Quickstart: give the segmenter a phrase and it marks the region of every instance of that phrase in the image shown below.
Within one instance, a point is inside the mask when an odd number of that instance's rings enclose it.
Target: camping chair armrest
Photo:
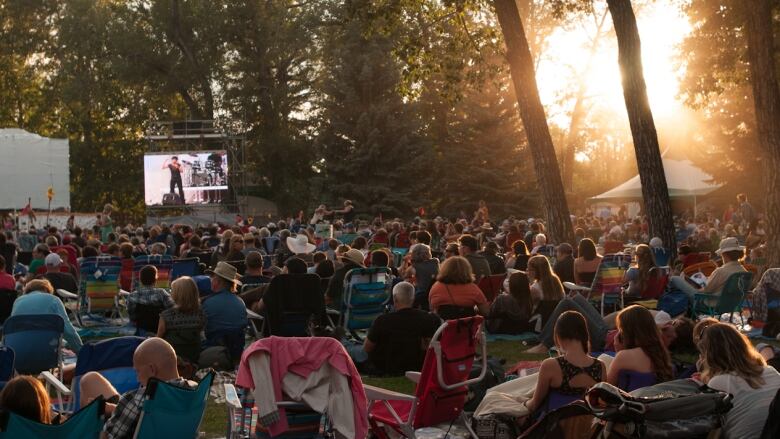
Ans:
[[[79,296],[66,290],[62,289],[57,289],[56,291],[57,295],[64,299],[70,299],[77,300]]]
[[[592,289],[591,288],[575,284],[576,283],[568,282],[562,282],[563,286],[568,289],[571,290],[585,291],[589,291]]]
[[[417,398],[414,396],[392,391],[377,387],[363,384],[364,389],[366,396],[369,401],[407,401],[414,402]]]
[[[39,378],[41,378],[48,384],[54,387],[56,391],[57,391],[63,395],[68,396],[72,393],[68,387],[67,387],[49,371],[44,371],[40,373]]]
[[[246,310],[247,318],[250,319],[255,320],[264,321],[264,317],[262,315],[258,314],[251,310],[247,308]]]
[[[419,383],[421,378],[421,372],[413,371],[408,371],[406,372],[405,373],[405,377],[409,380],[415,383]]]
[[[332,316],[340,316],[341,314],[342,313],[338,310],[326,307],[326,314]]]
[[[230,383],[224,383],[224,391],[226,403],[229,407],[238,410],[242,409],[242,404],[238,396],[236,389],[234,385]]]
[[[125,297],[131,295],[131,292],[125,291],[127,290],[119,289],[118,294],[118,296]]]

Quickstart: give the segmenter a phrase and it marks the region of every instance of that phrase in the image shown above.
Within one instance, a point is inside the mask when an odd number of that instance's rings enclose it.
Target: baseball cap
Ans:
[[[59,266],[62,262],[62,260],[60,256],[56,253],[51,253],[46,256],[44,261],[45,265],[51,267],[55,267]]]

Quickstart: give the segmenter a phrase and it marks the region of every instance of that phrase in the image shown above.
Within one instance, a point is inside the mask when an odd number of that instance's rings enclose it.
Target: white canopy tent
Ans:
[[[711,176],[707,174],[688,160],[677,160],[664,158],[663,163],[670,199],[689,198],[697,205],[697,198],[707,195],[721,187],[721,185],[714,183]],[[642,188],[639,175],[637,175],[627,181],[599,195],[590,198],[590,202],[613,202],[642,200]]]
[[[0,161],[0,176],[2,177],[0,187],[0,209],[23,209],[30,198],[33,209],[43,210],[48,208],[47,189],[51,186],[55,192],[51,204],[52,209],[63,208],[70,209],[69,143],[67,139],[48,139],[21,129],[11,128],[9,129],[0,129],[0,153],[4,159]]]

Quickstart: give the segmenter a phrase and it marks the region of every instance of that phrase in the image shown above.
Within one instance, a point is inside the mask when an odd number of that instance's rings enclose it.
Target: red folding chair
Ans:
[[[388,439],[388,428],[408,438],[414,438],[416,429],[454,421],[460,418],[473,437],[477,437],[462,411],[468,395],[468,385],[481,381],[485,376],[487,365],[486,339],[482,325],[484,319],[480,316],[445,321],[435,333],[429,345],[421,373],[407,372],[407,377],[417,382],[414,396],[365,385],[364,387],[369,403],[369,423],[372,432],[381,439]],[[479,376],[471,379],[469,377],[479,346],[482,368]]]

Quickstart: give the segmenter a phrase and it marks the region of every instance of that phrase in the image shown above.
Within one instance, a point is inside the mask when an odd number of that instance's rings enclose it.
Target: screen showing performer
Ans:
[[[145,205],[150,206],[193,204],[207,204],[220,203],[227,194],[228,184],[228,163],[226,150],[216,151],[182,152],[178,153],[154,153],[144,155]]]

